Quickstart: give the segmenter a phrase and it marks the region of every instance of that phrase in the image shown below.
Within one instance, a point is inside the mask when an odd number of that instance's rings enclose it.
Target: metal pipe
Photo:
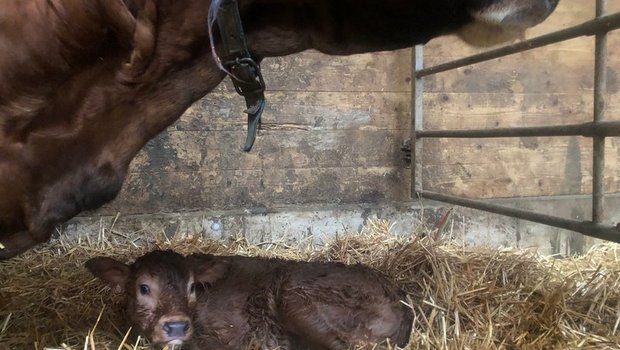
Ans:
[[[417,194],[422,198],[439,201],[461,206],[485,211],[493,213],[526,220],[564,229],[578,232],[591,237],[602,239],[618,243],[620,243],[620,227],[600,224],[589,221],[580,221],[571,219],[567,219],[535,212],[489,203],[483,201],[448,195],[427,191],[422,191]]]
[[[572,39],[582,36],[590,36],[601,33],[620,28],[620,13],[615,13],[610,15],[599,17],[576,26],[547,34],[492,50],[453,61],[422,69],[416,72],[416,77],[422,77],[462,67],[481,62],[540,47],[555,43]]]
[[[592,122],[577,124],[536,127],[523,127],[507,128],[485,129],[468,129],[446,130],[424,130],[415,132],[415,138],[487,138],[510,137],[538,137],[571,136],[596,137],[604,138],[610,136],[620,136],[620,121],[603,121],[601,122]]]
[[[595,38],[595,56],[594,79],[594,95],[593,124],[602,124],[605,117],[605,95],[606,85],[607,79],[606,75],[607,65],[607,37],[606,33],[598,33]],[[594,223],[598,223],[602,222],[604,215],[604,179],[605,157],[605,135],[596,135],[593,139],[593,167],[592,174],[593,178],[592,185],[592,219]],[[606,7],[606,0],[596,0],[596,15],[599,19],[604,15]]]
[[[411,97],[412,101],[411,106],[411,130],[410,134],[411,142],[411,193],[411,199],[415,198],[416,192],[422,190],[422,164],[421,166],[422,156],[423,140],[416,137],[416,132],[423,130],[423,103],[424,81],[423,77],[416,77],[414,72],[423,68],[423,56],[424,54],[422,45],[416,45],[412,51],[412,88]]]

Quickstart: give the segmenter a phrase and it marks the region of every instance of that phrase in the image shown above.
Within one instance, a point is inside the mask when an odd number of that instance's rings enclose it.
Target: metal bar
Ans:
[[[606,33],[598,33],[595,38],[595,56],[594,79],[594,99],[593,124],[602,124],[605,117],[605,99],[604,95],[606,88],[607,76],[606,78],[607,62],[607,37]],[[605,156],[605,135],[596,135],[593,139],[593,167],[592,174],[593,178],[592,187],[592,222],[597,223],[602,222],[604,215],[604,178]],[[605,14],[606,0],[596,0],[596,15],[598,19]]]
[[[415,71],[422,69],[424,64],[423,59],[424,54],[422,45],[416,45],[412,51],[412,89],[411,96],[412,102],[411,127],[411,161],[411,198],[415,198],[417,191],[422,191],[422,164],[421,166],[422,156],[423,140],[416,137],[416,132],[423,130],[423,101],[424,79],[420,77],[415,77]]]
[[[547,34],[492,50],[449,62],[419,70],[416,74],[417,77],[422,77],[466,66],[477,63],[544,46],[551,44],[576,38],[582,36],[591,36],[600,33],[620,28],[620,13],[615,13],[610,15],[599,17],[576,26]]]
[[[525,210],[484,202],[479,200],[475,200],[427,191],[422,191],[417,194],[423,198],[439,201],[461,206],[526,220],[578,232],[591,237],[602,239],[618,243],[620,243],[620,226],[615,226],[605,225],[588,221],[580,221],[571,219],[567,219]]]
[[[601,137],[620,136],[620,121],[603,121],[601,122],[591,122],[579,124],[533,127],[498,128],[496,129],[467,129],[445,130],[430,130],[416,131],[415,138],[487,138],[510,137],[543,137],[566,136]]]

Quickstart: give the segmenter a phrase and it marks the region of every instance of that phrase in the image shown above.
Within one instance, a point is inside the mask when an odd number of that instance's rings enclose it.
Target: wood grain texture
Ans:
[[[458,129],[558,125],[592,121],[593,99],[594,38],[584,37],[431,76],[425,80],[425,129]],[[475,139],[441,139],[425,141],[423,158],[424,164],[423,185],[426,189],[477,198],[536,196],[590,193],[592,177],[592,143],[590,139],[579,137],[553,138]],[[530,37],[580,23],[594,17],[594,3],[575,0],[561,1],[556,12],[546,22],[530,31]],[[620,68],[620,33],[612,32],[608,39],[608,76],[605,113],[607,120],[620,120],[620,87],[618,83]],[[426,66],[437,64],[478,52],[470,47],[455,51],[456,39],[432,41],[426,48]],[[620,166],[618,162],[620,152],[618,139],[608,138],[606,150],[605,190],[609,192],[619,192]],[[609,12],[620,11],[620,1],[609,1]]]

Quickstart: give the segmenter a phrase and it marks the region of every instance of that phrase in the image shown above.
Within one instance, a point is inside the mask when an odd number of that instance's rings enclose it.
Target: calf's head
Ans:
[[[192,336],[193,329],[190,317],[190,311],[196,300],[196,287],[192,273],[184,257],[172,251],[153,251],[137,259],[133,264],[129,265],[108,257],[95,257],[86,262],[87,269],[96,277],[105,282],[110,286],[125,293],[126,297],[126,309],[127,315],[133,327],[137,328],[140,333],[156,345],[169,344],[181,344]]]

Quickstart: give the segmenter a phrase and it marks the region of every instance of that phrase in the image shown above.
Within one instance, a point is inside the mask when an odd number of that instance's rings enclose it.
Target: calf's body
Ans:
[[[108,258],[93,258],[86,265],[95,276],[113,285],[121,287],[127,295],[127,313],[133,325],[155,343],[186,343],[193,349],[315,349],[371,348],[377,344],[388,342],[393,345],[405,346],[408,341],[412,324],[412,312],[402,301],[407,295],[380,273],[360,265],[350,266],[338,263],[296,262],[277,259],[252,258],[233,256],[193,255],[186,258],[169,251],[156,251],[147,254],[129,266]],[[185,332],[172,334],[170,324],[186,327]],[[149,291],[149,297],[143,294],[146,285]]]

